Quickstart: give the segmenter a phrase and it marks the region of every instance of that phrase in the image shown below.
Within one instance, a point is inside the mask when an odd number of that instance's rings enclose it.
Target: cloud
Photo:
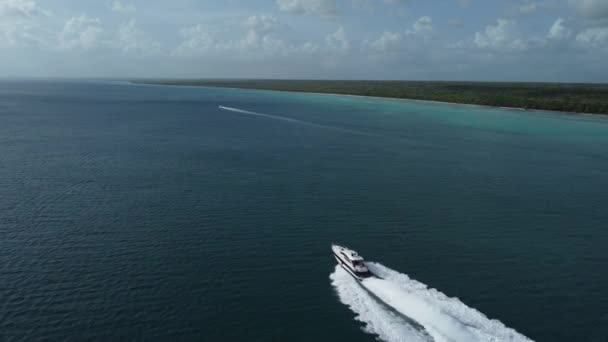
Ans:
[[[548,34],[547,38],[554,40],[564,40],[570,38],[572,34],[572,31],[564,25],[564,19],[560,18],[558,18],[551,27]]]
[[[523,15],[531,15],[536,13],[540,13],[540,15],[545,16],[549,11],[553,11],[560,7],[559,5],[559,1],[566,2],[571,0],[512,0],[512,4],[508,5],[505,15],[511,17],[515,17]]]
[[[50,13],[41,9],[35,1],[29,0],[0,0],[0,18],[6,19],[9,18],[30,18],[37,15],[44,14],[48,15]]]
[[[326,36],[326,44],[331,50],[346,51],[350,50],[350,42],[348,39],[344,29],[341,25],[336,31]]]
[[[251,15],[238,24],[228,25],[224,27],[216,27],[212,30],[201,24],[185,28],[180,31],[183,40],[171,54],[182,57],[209,57],[228,56],[235,59],[244,59],[257,56],[267,57],[300,54],[310,55],[319,51],[319,45],[309,42],[301,44],[290,42],[283,33],[287,31],[277,18],[271,15]]]
[[[395,32],[386,30],[375,40],[368,44],[373,50],[386,52],[402,50],[407,47],[411,49],[416,47],[418,42],[427,40],[431,35],[433,31],[432,18],[424,16],[416,20],[413,24],[411,29],[406,30],[403,32]]]
[[[279,7],[280,11],[302,15],[317,15],[323,17],[332,17],[337,15],[337,9],[336,0],[276,0],[276,3]]]
[[[263,35],[270,33],[277,29],[278,25],[279,25],[278,21],[276,17],[271,15],[252,15],[247,18],[244,24],[248,28],[250,32]]]
[[[587,24],[594,27],[589,27],[579,32],[578,33],[575,38],[576,42],[587,48],[608,48],[608,28],[606,24],[608,23],[608,1],[604,0],[569,0],[569,3],[576,8],[583,17],[590,20]]]
[[[539,5],[534,1],[527,0],[518,7],[518,11],[523,14],[529,14],[535,12],[539,7]]]
[[[321,66],[326,69],[335,69],[341,66],[345,60],[345,55],[350,49],[351,44],[345,32],[344,28],[341,25],[335,32],[328,34],[325,38],[325,46],[323,49],[320,61]]]
[[[134,19],[120,25],[120,26],[116,34],[116,39],[111,43],[114,47],[119,49],[126,53],[129,53],[137,55],[155,55],[161,53],[161,46],[159,42],[152,38],[148,37],[146,33],[136,25],[136,21]]]
[[[608,1],[604,0],[569,0],[570,5],[575,7],[582,15],[590,19],[608,19]]]
[[[75,75],[87,68],[105,73],[120,64],[120,70],[159,73],[166,67],[168,78],[200,71],[209,71],[219,77],[223,75],[237,76],[241,73],[263,77],[390,77],[453,78],[472,77],[543,78],[552,79],[576,77],[598,79],[606,75],[603,61],[608,55],[608,22],[601,21],[605,1],[589,0],[513,0],[500,6],[501,18],[492,17],[482,24],[476,18],[496,12],[487,6],[472,9],[483,2],[449,0],[444,11],[452,12],[433,18],[425,15],[419,1],[409,0],[358,0],[369,4],[371,10],[363,11],[347,7],[357,0],[274,0],[274,13],[238,15],[240,11],[231,6],[208,6],[203,13],[198,5],[178,6],[165,16],[164,29],[155,27],[155,37],[144,29],[159,24],[152,19],[167,9],[153,2],[144,8],[136,0],[105,0],[101,6],[77,6],[67,1],[19,0],[0,0],[0,56],[7,60],[4,71],[35,75],[36,70],[26,67],[13,71],[11,63],[27,63],[44,69],[46,61],[66,60],[64,69]],[[519,65],[495,71],[497,65]],[[467,68],[475,75],[458,71]],[[459,4],[472,7],[467,10],[459,8]],[[54,4],[54,13],[45,8]],[[333,67],[334,71],[326,72],[324,67]],[[534,15],[519,18],[527,12]],[[72,63],[82,65],[78,70]],[[447,24],[463,28],[457,30]],[[330,17],[334,20],[319,20]]]
[[[416,34],[421,35],[427,37],[433,32],[432,20],[431,18],[427,16],[423,16],[418,19],[413,25],[413,31],[408,31],[409,34]]]
[[[392,51],[397,50],[400,48],[403,37],[401,33],[398,32],[384,31],[379,38],[372,42],[370,45],[372,49],[380,51]]]
[[[583,44],[588,47],[608,47],[608,27],[601,27],[599,28],[591,28],[581,31],[576,37],[576,41]]]
[[[174,55],[183,57],[199,55],[208,52],[213,51],[217,45],[217,41],[214,35],[209,32],[203,25],[197,24],[196,26],[180,29],[180,34],[184,39],[180,44],[173,52]]]
[[[81,15],[67,20],[58,35],[58,42],[57,47],[61,50],[94,50],[121,51],[135,56],[159,54],[162,50],[159,42],[147,36],[145,32],[137,26],[135,20],[131,20],[122,24],[115,30],[104,29],[100,18],[92,18],[85,15]]]
[[[136,7],[134,5],[128,4],[124,4],[121,2],[117,0],[116,0],[112,2],[111,7],[110,7],[112,11],[120,13],[127,13],[136,11]]]
[[[0,46],[31,46],[48,44],[50,33],[41,25],[52,18],[52,13],[38,6],[35,1],[27,0],[0,0]]]
[[[496,25],[487,25],[484,31],[476,32],[473,41],[475,46],[482,49],[509,50],[509,51],[520,50],[526,50],[526,43],[516,35],[517,27],[515,21],[499,18]]]
[[[527,38],[523,39],[514,21],[499,18],[496,25],[488,25],[484,31],[476,32],[472,41],[460,41],[447,45],[447,47],[465,51],[471,48],[499,53],[503,52],[530,52],[519,54],[523,57],[542,56],[554,59],[566,56],[570,58],[579,58],[593,50],[599,56],[608,49],[608,27],[590,27],[577,32],[568,25],[573,19],[567,20],[558,17],[550,26],[545,35],[526,34]],[[491,56],[498,57],[498,53]]]
[[[59,43],[58,47],[61,49],[74,49],[78,48],[88,50],[98,47],[100,43],[100,38],[103,31],[100,20],[97,18],[91,18],[81,14],[80,16],[71,18],[66,21],[62,30],[59,34]]]
[[[269,15],[253,15],[248,17],[244,24],[247,29],[246,37],[239,44],[245,49],[257,49],[276,50],[280,49],[283,44],[281,40],[273,38],[271,35],[278,27],[278,21],[276,17]]]

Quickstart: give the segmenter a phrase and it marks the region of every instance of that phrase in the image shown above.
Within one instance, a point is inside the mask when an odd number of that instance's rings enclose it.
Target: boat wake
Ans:
[[[467,306],[458,299],[449,297],[437,290],[429,288],[424,284],[412,279],[405,275],[377,263],[366,262],[371,272],[382,278],[368,278],[359,283],[338,265],[330,276],[331,282],[335,288],[341,301],[356,313],[356,319],[365,323],[364,330],[387,342],[402,341],[470,342],[479,341],[532,341],[497,320],[490,319],[482,313]]]
[[[242,114],[255,116],[262,117],[270,119],[278,120],[291,123],[296,124],[325,129],[328,129],[345,133],[361,135],[371,136],[372,134],[360,131],[337,127],[320,124],[315,123],[281,116],[263,113],[256,112],[242,109],[230,107],[220,105],[218,108],[224,110]]]
[[[278,120],[294,123],[316,127],[327,128],[326,126],[299,120],[291,118],[256,112],[230,107],[223,106],[219,106],[220,109],[238,113],[243,114],[263,117]]]

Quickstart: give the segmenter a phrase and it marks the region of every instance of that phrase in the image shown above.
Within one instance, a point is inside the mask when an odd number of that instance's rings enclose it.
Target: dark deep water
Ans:
[[[264,91],[131,85],[119,82],[67,81],[1,81],[0,86],[0,340],[186,340],[209,341],[375,341],[369,327],[380,323],[377,318],[361,319],[342,302],[329,275],[336,272],[328,246],[333,240],[351,246],[367,257],[448,295],[536,341],[608,341],[608,117],[525,112],[466,106]],[[220,105],[266,115],[218,109]],[[360,307],[374,300],[360,297]]]

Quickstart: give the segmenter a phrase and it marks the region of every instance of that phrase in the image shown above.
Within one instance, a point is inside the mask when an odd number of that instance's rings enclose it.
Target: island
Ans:
[[[131,83],[144,84],[198,86],[236,88],[349,95],[418,100],[505,107],[528,110],[542,110],[578,113],[608,114],[608,84],[600,83],[546,83],[490,82],[432,81],[392,81],[370,80],[289,80],[267,79],[134,79]]]

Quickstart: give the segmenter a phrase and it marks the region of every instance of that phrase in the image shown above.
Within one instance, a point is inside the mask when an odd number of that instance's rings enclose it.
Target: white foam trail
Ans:
[[[225,110],[239,113],[244,114],[257,116],[274,119],[288,122],[319,127],[325,128],[326,126],[321,125],[290,118],[279,116],[268,114],[255,112],[236,108],[223,106],[220,105],[219,108]]]
[[[225,110],[242,114],[257,116],[272,119],[313,127],[327,129],[353,134],[371,136],[372,134],[364,132],[342,128],[330,126],[309,122],[291,118],[269,114],[250,111],[242,109],[224,106],[220,105],[219,109]]]
[[[355,279],[339,266],[336,266],[335,272],[330,275],[331,283],[335,288],[341,302],[347,305],[353,311],[358,315],[354,318],[365,324],[363,331],[377,336],[381,339],[388,342],[428,342],[429,338],[412,326],[406,322],[404,318],[397,315],[375,299],[365,290],[359,285]]]
[[[497,320],[490,319],[480,312],[467,306],[458,299],[449,297],[439,291],[429,288],[424,284],[410,278],[406,275],[395,271],[376,263],[367,263],[371,271],[384,279],[372,278],[366,279],[360,284],[380,300],[400,313],[420,324],[433,340],[439,342],[448,341],[452,342],[499,341],[532,341]],[[382,316],[378,314],[373,317],[365,316],[371,322],[365,321],[370,326],[384,328],[383,324],[379,321]],[[374,332],[383,339],[390,342],[397,340],[384,330],[380,332]],[[365,309],[348,305],[360,316]],[[339,293],[345,291],[339,287],[344,283],[332,282],[337,289]],[[409,324],[404,319],[401,324]],[[341,298],[344,303],[349,301]]]

